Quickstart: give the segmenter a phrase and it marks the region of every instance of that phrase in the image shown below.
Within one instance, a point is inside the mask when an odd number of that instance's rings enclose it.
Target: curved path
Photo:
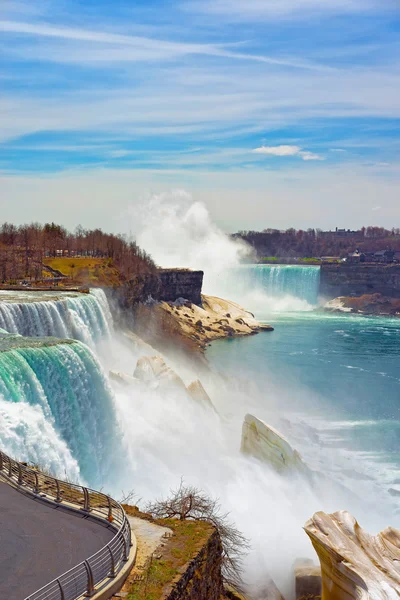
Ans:
[[[69,569],[86,559],[108,543],[116,533],[100,524],[80,516],[49,505],[24,495],[0,479],[0,599],[15,600],[23,600],[29,595]]]

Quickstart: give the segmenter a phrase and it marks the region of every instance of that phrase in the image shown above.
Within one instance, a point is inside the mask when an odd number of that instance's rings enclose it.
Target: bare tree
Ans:
[[[212,499],[197,487],[185,485],[182,479],[179,488],[170,491],[170,495],[165,500],[161,499],[147,505],[145,510],[157,518],[176,518],[180,520],[188,520],[186,519],[205,521],[213,525],[218,532],[223,546],[222,573],[225,583],[240,590],[242,579],[242,559],[249,549],[249,544],[247,539],[234,525],[229,518],[229,513],[221,512],[221,506],[218,499]]]

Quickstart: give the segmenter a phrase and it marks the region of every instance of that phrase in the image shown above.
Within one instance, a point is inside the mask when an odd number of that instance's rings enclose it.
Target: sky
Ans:
[[[214,221],[226,231],[288,227],[355,228],[365,224],[400,227],[400,0],[30,0],[0,0],[0,219],[18,222],[55,220],[70,228],[79,224],[111,231],[134,231],[134,211],[148,205],[153,195],[184,190],[196,200],[205,203]]]

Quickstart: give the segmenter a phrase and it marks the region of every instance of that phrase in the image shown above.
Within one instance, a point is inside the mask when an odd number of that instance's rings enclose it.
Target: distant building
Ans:
[[[361,251],[357,248],[354,252],[350,253],[346,258],[346,262],[359,263],[357,262],[380,263],[390,263],[394,262],[396,253],[399,255],[399,263],[400,261],[400,251],[398,254],[394,251],[389,249],[376,251]]]
[[[359,232],[361,231],[356,231],[348,229],[340,229],[336,227],[336,228],[335,232],[336,236],[341,237],[353,236],[361,233]]]

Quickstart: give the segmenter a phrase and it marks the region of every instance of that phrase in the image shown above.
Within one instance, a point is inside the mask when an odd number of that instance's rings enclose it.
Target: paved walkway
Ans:
[[[24,600],[28,595],[90,556],[110,541],[114,535],[112,531],[96,523],[74,514],[65,512],[28,497],[21,493],[0,480],[0,600]]]

